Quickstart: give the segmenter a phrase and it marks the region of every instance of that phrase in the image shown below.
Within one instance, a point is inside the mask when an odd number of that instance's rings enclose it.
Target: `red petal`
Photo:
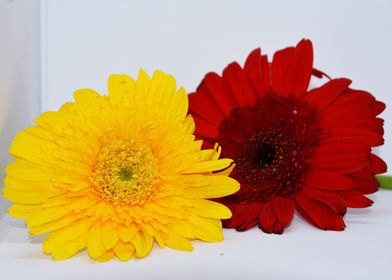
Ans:
[[[318,69],[314,68],[313,67],[312,74],[312,75],[316,77],[321,79],[321,78],[325,77],[329,79],[330,80],[331,80],[330,76],[323,72]]]
[[[379,133],[370,130],[365,128],[362,129],[358,128],[337,128],[333,130],[332,131],[331,138],[334,138],[334,140],[350,141],[357,142],[361,142],[366,144],[372,147],[381,146],[384,142],[383,136]]]
[[[276,220],[273,226],[272,233],[278,234],[282,234],[284,230],[287,225],[286,225],[282,223],[281,223],[279,219],[276,219]]]
[[[318,154],[329,155],[341,155],[342,153],[355,154],[362,154],[366,156],[369,155],[371,150],[369,146],[363,143],[353,143],[352,141],[344,140],[343,141],[332,138],[328,138],[326,139],[321,141],[321,145],[320,146],[316,148],[314,152]]]
[[[259,219],[255,218],[238,226],[236,228],[237,231],[245,231],[251,228],[252,228],[258,224],[258,220]]]
[[[272,205],[273,209],[281,223],[286,226],[290,223],[293,217],[295,206],[294,200],[290,197],[285,197],[279,196],[272,200]]]
[[[337,128],[335,127],[344,128],[352,128],[373,129],[375,124],[371,124],[382,108],[378,108],[378,103],[372,95],[365,91],[348,89],[342,94],[321,113],[323,127]]]
[[[211,94],[211,96],[216,102],[221,109],[225,114],[227,116],[229,116],[233,108],[238,106],[234,96],[228,93],[226,89],[228,87],[224,83],[222,79],[218,74],[211,72],[206,75],[204,79],[204,83],[205,83]]]
[[[354,208],[363,208],[371,206],[373,203],[373,201],[362,195],[356,192],[352,191],[345,191],[340,194],[344,200],[346,205],[349,207]]]
[[[223,226],[226,228],[234,228],[238,226],[244,222],[245,220],[245,216],[244,214],[246,210],[247,206],[246,204],[244,205],[227,205],[230,209],[232,213],[232,217],[229,219],[223,220]]]
[[[256,99],[256,95],[244,72],[241,68],[237,62],[232,62],[223,72],[223,78],[227,81],[231,88],[238,103],[242,107],[248,105],[254,104]]]
[[[369,194],[373,193],[377,191],[380,185],[378,181],[374,176],[373,174],[369,179],[359,178],[355,177],[350,174],[351,175],[345,175],[348,177],[353,181],[356,187],[354,189],[352,189],[361,194]]]
[[[339,139],[332,136],[320,141],[320,146],[315,149],[313,157],[311,159],[312,164],[315,168],[336,171],[342,174],[350,173],[361,169],[367,166],[369,162],[370,147],[367,143],[355,141],[354,139]]]
[[[251,52],[246,61],[244,69],[248,77],[259,96],[260,97],[264,96],[267,91],[269,91],[270,85],[270,79],[269,75],[270,69],[268,61],[266,55],[261,55],[260,49],[256,49]]]
[[[380,118],[370,118],[366,117],[362,118],[358,118],[354,120],[350,120],[346,118],[342,117],[338,118],[336,118],[335,122],[335,126],[331,120],[333,118],[329,118],[328,122],[330,122],[329,124],[325,123],[323,125],[324,127],[328,126],[332,128],[339,129],[349,129],[347,128],[363,129],[375,132],[379,134],[379,138],[381,139],[383,138],[384,130],[383,128],[384,120]]]
[[[311,159],[311,165],[316,169],[321,169],[327,171],[333,171],[337,172],[341,174],[347,174],[361,169],[365,167],[369,164],[369,155],[361,153],[356,154],[352,153],[348,154],[343,153],[339,155],[329,154],[331,155],[325,154],[317,154],[319,153],[313,155]]]
[[[200,116],[205,120],[215,125],[219,126],[221,122],[225,117],[224,113],[220,109],[215,102],[210,96],[207,89],[203,83],[199,87],[196,93],[189,94],[189,101],[190,113],[194,115],[195,113]],[[196,129],[197,131],[197,126]]]
[[[322,229],[327,230],[333,230],[340,231],[344,230],[345,226],[344,222],[339,214],[332,208],[326,204],[318,200],[312,199],[303,192],[299,192],[296,196],[297,208],[298,212],[306,219],[313,224]]]
[[[371,154],[370,157],[371,163],[369,167],[373,174],[381,174],[386,172],[387,170],[387,166],[385,162],[380,158],[377,156],[373,154]]]
[[[200,117],[196,114],[192,114],[193,119],[194,119],[196,130],[196,132],[195,133],[203,138],[205,137],[215,139],[218,137],[219,131],[218,126],[214,125]]]
[[[275,53],[273,57],[271,68],[271,79],[273,91],[279,94],[286,95],[292,92],[293,84],[289,84],[291,83],[290,75],[294,66],[294,54],[295,52],[294,47],[289,47]]]
[[[259,216],[259,226],[264,232],[268,233],[272,233],[274,224],[277,219],[276,215],[273,209],[271,201],[264,204],[264,205]]]
[[[342,216],[346,213],[347,207],[344,200],[341,198],[340,193],[342,192],[327,191],[315,188],[311,186],[305,186],[304,185],[303,190],[308,196],[312,198],[320,201],[326,204],[332,208]]]
[[[301,40],[296,47],[290,47],[279,51],[274,54],[272,65],[271,73],[272,87],[275,92],[279,94],[286,95],[290,93],[293,93],[297,95],[303,94],[307,89],[309,84],[313,68],[312,69],[313,59],[313,52],[312,43],[308,40]]]
[[[371,104],[371,109],[372,113],[376,116],[380,114],[385,110],[386,106],[383,102],[377,101],[375,101],[375,102]]]
[[[258,217],[263,206],[259,203],[246,203],[248,204],[236,205],[229,205],[233,215],[231,219],[223,221],[223,226],[227,228],[235,228],[241,231],[246,230],[256,225],[258,220]]]
[[[351,81],[347,79],[341,78],[343,79],[336,79],[329,81],[325,84],[318,88],[309,91],[306,97],[309,104],[314,107],[321,111],[335,100],[342,92],[346,90],[351,83]]]
[[[355,188],[354,183],[349,179],[335,172],[332,172],[320,170],[313,170],[307,172],[304,177],[304,183],[319,188],[327,190],[346,190]]]
[[[240,124],[231,123],[230,125],[224,122],[220,127],[220,131],[224,131],[224,145],[230,144],[230,143],[238,145],[244,141],[245,141],[247,137],[247,133],[243,131],[241,127],[239,127]]]
[[[369,170],[369,166],[367,166],[367,167],[360,170],[354,172],[350,174],[352,176],[356,178],[360,178],[362,179],[369,180],[374,177],[374,173]]]
[[[265,232],[268,233],[282,234],[287,224],[283,224],[277,217],[275,212],[271,201],[270,201],[265,204],[264,205],[259,217],[259,228]]]
[[[310,40],[301,40],[296,47],[295,51],[297,67],[294,69],[295,73],[293,76],[293,82],[297,81],[296,82],[296,86],[294,92],[299,95],[307,91],[309,85],[313,70],[313,48],[312,44]],[[294,77],[295,74],[295,79]]]

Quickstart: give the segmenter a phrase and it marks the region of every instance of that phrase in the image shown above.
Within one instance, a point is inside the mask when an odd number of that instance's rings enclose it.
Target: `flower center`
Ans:
[[[93,168],[93,175],[90,179],[93,185],[93,191],[97,196],[106,201],[116,204],[126,204],[130,205],[143,204],[155,195],[159,179],[158,172],[158,163],[151,149],[148,145],[137,143],[131,139],[112,140],[104,141],[100,152]]]
[[[303,100],[293,96],[278,96],[272,92],[257,100],[256,104],[233,110],[228,118],[223,121],[220,127],[218,141],[222,146],[222,156],[233,158],[236,164],[232,176],[241,183],[241,191],[229,199],[237,198],[261,201],[268,200],[278,195],[293,195],[295,191],[301,187],[303,176],[309,165],[310,158],[313,153],[314,148],[318,145],[318,141],[322,132],[318,125],[319,118],[314,110]]]
[[[132,173],[133,175],[132,167],[130,166],[121,166],[118,170],[117,174],[118,178],[122,181],[131,181],[132,179]]]
[[[260,168],[267,167],[273,162],[276,154],[275,148],[269,144],[263,143],[260,148],[256,151],[256,163]]]

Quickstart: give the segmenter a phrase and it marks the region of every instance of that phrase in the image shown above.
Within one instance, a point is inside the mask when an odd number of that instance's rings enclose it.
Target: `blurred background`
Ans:
[[[276,1],[244,0],[240,1],[218,0],[183,1],[179,0],[155,1],[88,0],[0,0],[0,178],[4,178],[4,168],[11,161],[8,148],[16,132],[31,124],[41,111],[58,109],[61,104],[72,99],[73,92],[80,88],[93,88],[102,93],[106,92],[107,77],[112,73],[127,73],[135,76],[141,67],[151,74],[155,68],[173,74],[177,79],[178,85],[182,85],[189,93],[195,89],[206,72],[215,71],[220,72],[230,61],[237,60],[242,64],[250,51],[260,46],[271,57],[274,51],[295,44],[302,38],[308,38],[313,41],[315,53],[314,66],[334,77],[346,77],[353,80],[352,87],[367,90],[386,103],[388,107],[383,116],[385,120],[385,145],[376,150],[388,163],[392,165],[392,53],[392,16],[392,1],[384,0],[362,1],[348,0],[310,1],[304,0],[288,1]],[[5,213],[7,202],[0,196],[0,216]]]

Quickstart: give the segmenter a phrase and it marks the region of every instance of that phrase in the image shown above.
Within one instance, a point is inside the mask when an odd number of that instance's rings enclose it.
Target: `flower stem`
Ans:
[[[376,177],[378,180],[382,188],[387,189],[388,189],[392,190],[392,176],[380,175],[376,176]]]

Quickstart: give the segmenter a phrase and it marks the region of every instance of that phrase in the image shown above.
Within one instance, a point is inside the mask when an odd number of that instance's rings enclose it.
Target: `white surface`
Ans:
[[[212,1],[145,1],[41,0],[41,58],[39,54],[39,13],[37,1],[24,0],[0,1],[0,152],[0,170],[9,162],[7,148],[15,132],[28,125],[38,113],[38,93],[41,85],[41,110],[56,109],[64,102],[70,100],[75,89],[89,87],[106,93],[106,80],[110,73],[128,73],[134,76],[141,66],[151,73],[156,67],[176,76],[179,84],[192,92],[208,70],[220,71],[232,60],[243,62],[248,52],[259,46],[271,56],[274,51],[293,44],[305,36],[313,40],[315,51],[315,66],[334,77],[344,76],[354,80],[353,87],[366,89],[388,104],[392,104],[392,85],[390,78],[392,71],[392,28],[392,1],[341,1],[337,0],[323,1],[230,1],[226,0]],[[53,262],[41,253],[41,238],[29,237],[23,225],[7,216],[0,221],[0,279],[115,279],[290,279],[390,279],[392,275],[391,261],[392,257],[392,192],[381,191],[373,196],[375,207],[349,211],[346,220],[348,227],[344,232],[324,232],[311,227],[298,218],[282,236],[264,234],[257,229],[242,233],[225,230],[226,241],[218,244],[195,243],[195,252],[189,253],[156,249],[145,259],[122,263],[117,261],[101,264],[90,262],[85,252],[72,259],[62,262]],[[383,116],[386,120],[386,144],[378,151],[388,163],[392,163],[392,110],[388,109]],[[0,214],[5,207],[4,201],[0,201]]]
[[[374,206],[369,209],[350,210],[345,219],[347,226],[346,230],[342,232],[321,231],[307,224],[296,216],[293,223],[283,235],[267,235],[256,229],[239,233],[233,230],[225,230],[225,241],[221,243],[209,243],[194,242],[195,248],[193,253],[155,248],[147,258],[139,260],[133,259],[125,263],[115,260],[101,264],[89,260],[85,251],[68,261],[54,262],[41,252],[41,238],[28,237],[27,232],[23,225],[7,217],[4,222],[10,224],[9,231],[0,245],[0,265],[1,279],[11,280],[16,279],[54,279],[58,280],[79,279],[88,280],[159,279],[182,280],[216,279],[315,280],[331,279],[380,280],[390,280],[392,273],[392,248],[391,244],[392,234],[392,191],[382,190],[372,196],[375,202]]]

